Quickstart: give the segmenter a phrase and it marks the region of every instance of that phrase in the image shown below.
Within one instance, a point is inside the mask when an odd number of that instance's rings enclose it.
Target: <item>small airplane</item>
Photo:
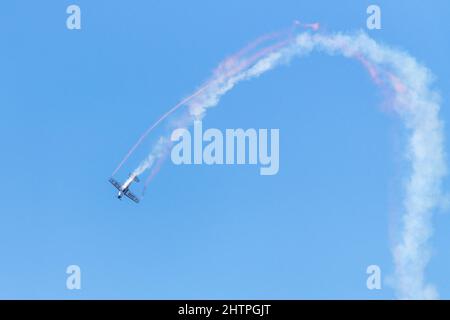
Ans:
[[[114,179],[112,178],[109,179],[109,182],[115,187],[119,190],[117,197],[119,199],[121,199],[124,195],[131,199],[132,200],[137,203],[139,203],[139,198],[132,193],[131,193],[129,189],[130,185],[134,182],[139,182],[138,176],[135,174],[130,174],[129,177],[122,185]]]

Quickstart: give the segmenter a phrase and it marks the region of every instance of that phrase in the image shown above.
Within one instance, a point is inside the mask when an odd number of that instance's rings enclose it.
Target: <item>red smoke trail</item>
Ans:
[[[229,76],[233,75],[246,68],[259,59],[264,56],[269,54],[282,47],[286,45],[291,41],[285,40],[266,48],[262,49],[249,58],[239,65],[233,70],[224,76],[225,78]],[[162,121],[168,116],[200,93],[202,91],[208,87],[213,81],[212,80],[195,93],[189,97],[180,102],[166,113],[151,126],[144,134],[138,142],[134,147],[129,153],[122,163],[125,162],[128,157],[147,135]],[[161,167],[167,156],[168,151],[166,151],[163,157],[159,158],[155,166],[150,175],[147,179],[144,186],[144,193],[148,184],[159,171]]]
[[[145,131],[129,151],[123,159],[119,164],[112,174],[113,177],[123,165],[148,135],[155,128],[164,120],[170,115],[183,105],[198,95],[211,85],[212,81],[209,81],[203,86],[198,90],[191,95],[182,100],[164,114]],[[265,41],[273,38],[278,36],[282,33],[271,33],[271,34],[263,36],[259,38],[243,49],[236,54],[226,59],[215,71],[216,74],[222,71],[223,67],[228,65],[232,62],[234,65],[234,60],[245,54],[248,51]],[[227,76],[227,74],[224,75]]]
[[[286,40],[278,43],[269,47],[262,49],[249,58],[239,65],[227,75],[223,76],[226,77],[235,74],[242,70],[246,68],[259,59],[264,56],[275,51],[276,50],[285,46],[291,41]],[[152,181],[154,177],[160,170],[162,165],[165,161],[170,150],[170,146],[168,146],[162,157],[158,158],[157,162],[153,169],[151,173],[146,180],[144,185],[143,194],[144,194],[147,188],[148,184]],[[174,107],[170,110],[153,125],[150,128],[145,134],[146,136],[155,127],[165,118],[183,105],[194,97],[194,94],[181,102]],[[207,88],[211,84],[209,83],[203,87],[202,86],[202,90]],[[195,97],[198,94],[200,90],[195,93]],[[139,141],[135,146],[136,148],[139,143]]]
[[[243,56],[250,51],[266,41],[275,39],[284,36],[288,35],[291,40],[293,29],[289,29],[278,32],[274,32],[260,37],[255,40],[232,56],[228,58],[215,69],[214,73],[218,75],[230,66],[235,65],[231,70],[225,71],[225,75],[221,75],[221,78],[227,78],[239,72],[253,63],[262,57],[288,44],[290,40],[281,41],[271,46],[261,49],[247,59],[244,59],[240,64],[236,65],[236,62]],[[165,113],[143,133],[119,164],[112,174],[114,176],[142,142],[161,122],[181,107],[204,91],[216,80],[212,79],[191,95],[182,100]],[[305,24],[295,21],[294,24],[294,28],[298,25],[305,28],[310,28],[315,31],[319,28],[319,23]]]
[[[398,94],[404,94],[407,90],[406,85],[397,77],[390,72],[382,69],[377,68],[374,64],[367,60],[362,54],[359,53],[354,56],[359,61],[360,61],[367,70],[369,72],[370,76],[375,83],[380,86],[386,82],[381,79],[382,74],[386,78],[391,85],[394,91]]]
[[[388,76],[391,83],[396,93],[402,94],[406,92],[407,90],[407,88],[399,78],[395,76],[391,73],[388,73]]]
[[[165,113],[154,123],[145,131],[130,150],[119,164],[112,174],[113,177],[143,141],[150,133],[155,128],[164,120],[182,106],[197,96],[205,90],[212,84],[214,80],[208,82],[203,86],[191,95],[187,97],[178,103],[173,107]],[[244,63],[227,72],[223,77],[228,77],[232,75],[237,73],[250,64],[248,63]],[[268,47],[270,48],[263,49],[262,52],[265,52],[272,47]],[[257,54],[258,57],[262,56],[261,54]],[[250,60],[253,61],[257,59],[255,58]]]
[[[389,111],[395,103],[389,102],[396,97],[391,95],[391,91],[385,89],[391,89],[398,95],[403,95],[408,89],[406,85],[396,76],[390,72],[382,68],[378,67],[371,62],[360,53],[354,54],[354,58],[361,62],[364,67],[368,71],[371,78],[375,84],[385,91],[386,96],[385,99],[386,104],[383,108],[384,111]],[[390,87],[386,86],[390,84]]]
[[[381,85],[382,83],[382,81],[379,76],[379,72],[375,66],[365,58],[362,54],[359,53],[355,55],[355,58],[363,64],[363,65],[369,73],[369,74],[372,79],[377,85]]]
[[[264,56],[269,54],[285,46],[291,42],[290,38],[289,40],[287,40],[281,41],[271,46],[262,49],[247,59],[243,61],[239,67],[239,71],[246,68]]]
[[[217,73],[228,67],[233,64],[251,50],[255,48],[259,45],[267,41],[272,40],[283,37],[283,36],[287,36],[292,37],[293,33],[297,27],[301,27],[307,29],[311,29],[317,31],[320,27],[320,23],[302,23],[296,19],[292,25],[292,27],[287,29],[263,35],[256,39],[233,55],[227,58],[215,69],[214,73]]]

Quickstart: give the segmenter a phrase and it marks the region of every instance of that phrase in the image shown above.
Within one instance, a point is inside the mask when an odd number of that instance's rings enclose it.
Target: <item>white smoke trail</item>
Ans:
[[[393,249],[395,268],[395,287],[398,297],[402,299],[433,299],[438,298],[437,290],[425,281],[425,270],[430,258],[430,250],[428,241],[432,233],[431,221],[433,211],[441,200],[441,185],[446,172],[443,137],[443,124],[439,117],[439,95],[431,89],[432,74],[408,54],[377,43],[364,33],[350,35],[340,34],[313,34],[306,32],[300,34],[287,44],[270,52],[237,73],[226,76],[222,74],[214,75],[207,88],[186,103],[190,114],[190,120],[201,118],[206,114],[206,110],[217,105],[221,97],[241,81],[255,78],[279,65],[289,62],[293,57],[307,54],[315,49],[331,55],[339,54],[345,57],[358,59],[365,64],[377,84],[388,87],[393,93],[392,106],[404,122],[408,135],[407,158],[411,167],[411,174],[405,186],[403,223],[399,239]],[[161,147],[158,143],[150,157],[137,169],[141,173],[153,164],[155,158],[160,157]],[[377,77],[383,77],[382,84]]]

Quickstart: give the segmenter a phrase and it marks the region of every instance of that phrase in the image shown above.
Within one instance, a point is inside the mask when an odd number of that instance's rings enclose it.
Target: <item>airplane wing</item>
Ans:
[[[115,179],[111,178],[110,177],[109,182],[119,190],[121,190],[121,186]]]
[[[139,198],[137,198],[134,194],[129,191],[125,192],[125,195],[132,200],[137,203],[139,203]]]

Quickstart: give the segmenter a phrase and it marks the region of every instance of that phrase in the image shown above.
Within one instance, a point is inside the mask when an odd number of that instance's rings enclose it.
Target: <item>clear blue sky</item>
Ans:
[[[221,60],[261,34],[288,27],[294,19],[321,23],[329,32],[365,29],[366,7],[374,1],[238,1],[6,1],[0,3],[0,144],[1,148],[0,257],[0,298],[388,298],[396,297],[386,280],[394,271],[390,250],[397,210],[401,204],[401,183],[404,173],[402,128],[395,116],[381,111],[382,97],[363,68],[352,60],[315,54],[235,87],[205,119],[204,126],[218,128],[280,128],[280,170],[277,176],[260,176],[256,166],[175,166],[168,162],[154,180],[141,204],[117,200],[108,179],[118,162],[152,121],[199,85]],[[450,82],[449,1],[376,1],[382,8],[382,30],[367,32],[376,39],[406,50],[433,71],[443,99],[441,118],[449,120]],[[434,217],[433,257],[426,275],[437,286],[443,298],[450,298],[449,214],[439,214]],[[370,292],[366,287],[366,266],[377,263],[383,271],[383,290]],[[82,8],[82,31],[66,30],[66,6],[75,3]],[[82,271],[82,291],[70,291],[65,288],[67,265],[78,264]],[[118,177],[122,177],[135,166],[128,164]]]

